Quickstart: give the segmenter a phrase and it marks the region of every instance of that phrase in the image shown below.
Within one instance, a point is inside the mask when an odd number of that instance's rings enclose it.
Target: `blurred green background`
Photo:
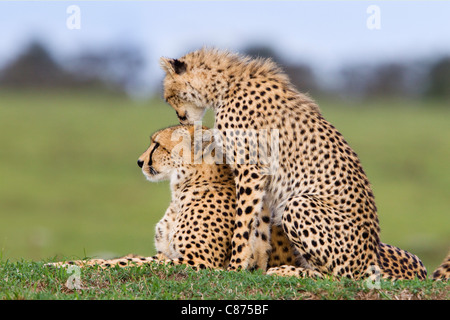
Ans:
[[[338,128],[359,156],[375,192],[381,227],[381,240],[416,254],[422,259],[430,272],[442,261],[450,247],[450,32],[448,21],[449,2],[380,3],[382,28],[374,31],[366,25],[369,4],[362,2],[265,1],[201,2],[140,1],[136,2],[79,2],[74,11],[71,2],[0,2],[0,30],[6,30],[0,38],[0,259],[27,259],[39,260],[55,258],[112,257],[130,253],[149,255],[155,254],[153,240],[155,224],[163,215],[170,201],[169,182],[151,183],[146,181],[135,161],[148,146],[150,135],[157,130],[178,123],[175,114],[161,99],[162,72],[157,64],[160,56],[178,57],[189,51],[206,45],[273,59],[280,64],[301,91],[310,93],[317,101],[325,117]],[[209,110],[203,123],[212,127],[214,120]]]

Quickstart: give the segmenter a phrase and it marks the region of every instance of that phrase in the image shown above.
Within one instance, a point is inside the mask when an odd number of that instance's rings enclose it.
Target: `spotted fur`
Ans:
[[[450,280],[450,251],[447,256],[439,267],[433,272],[432,277],[433,279],[438,280]]]
[[[373,267],[377,267],[380,247],[378,216],[373,193],[369,182],[357,156],[336,128],[323,117],[317,105],[311,98],[295,89],[284,72],[272,61],[264,59],[252,59],[232,53],[210,49],[201,49],[177,59],[161,58],[161,65],[166,73],[164,81],[164,98],[174,109],[181,123],[193,123],[202,119],[206,108],[212,108],[215,112],[215,128],[221,132],[226,142],[230,137],[230,132],[239,136],[238,143],[249,139],[242,130],[253,130],[259,133],[263,130],[276,129],[279,134],[279,156],[276,162],[271,162],[269,175],[261,162],[249,163],[247,155],[243,155],[244,162],[235,161],[229,164],[235,176],[236,192],[236,226],[232,240],[232,253],[228,270],[246,269],[254,267],[265,268],[268,260],[267,250],[270,246],[270,229],[271,223],[281,228],[295,249],[307,263],[303,266],[294,267],[293,274],[329,274],[357,279],[368,274]],[[227,155],[239,156],[235,149],[226,149]],[[256,143],[256,134],[249,144]]]

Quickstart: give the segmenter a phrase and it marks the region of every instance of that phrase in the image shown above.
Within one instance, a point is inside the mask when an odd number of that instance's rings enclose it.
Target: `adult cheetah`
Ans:
[[[155,230],[155,246],[158,253],[152,257],[145,257],[131,254],[117,259],[102,259],[80,260],[51,263],[47,266],[62,266],[71,265],[88,266],[97,265],[103,268],[115,266],[124,267],[132,265],[140,265],[155,262],[166,262],[172,264],[184,264],[197,268],[225,269],[227,265],[231,254],[231,238],[233,233],[235,218],[235,187],[233,174],[226,164],[217,164],[208,157],[210,144],[200,141],[199,148],[194,147],[196,127],[179,125],[160,130],[152,135],[150,147],[138,158],[138,164],[146,178],[150,181],[170,180],[172,200],[164,216],[157,224]],[[279,227],[273,226],[271,239],[274,249],[270,259],[270,266],[279,266],[287,264],[296,265],[296,255],[287,238]],[[207,128],[202,127],[197,128],[200,138],[204,138]]]
[[[154,182],[166,180],[170,180],[172,200],[162,219],[157,223],[155,233],[155,246],[158,253],[153,257],[145,257],[130,255],[116,259],[95,259],[84,261],[74,261],[53,263],[54,266],[69,264],[85,265],[98,265],[102,267],[136,265],[140,265],[155,261],[165,261],[174,264],[185,264],[199,268],[222,268],[229,259],[232,235],[235,217],[235,202],[229,199],[235,197],[235,192],[232,172],[227,165],[217,165],[212,162],[208,163],[205,157],[195,162],[194,133],[194,126],[174,126],[157,131],[152,135],[150,147],[139,157],[138,164],[147,179]],[[201,144],[198,151],[204,151]],[[200,132],[206,129],[199,127]]]
[[[278,66],[269,59],[251,59],[234,53],[204,48],[177,59],[161,58],[161,65],[166,74],[164,81],[164,98],[175,110],[180,122],[186,124],[202,120],[206,107],[215,110],[215,128],[219,130],[227,144],[227,156],[242,156],[245,161],[235,161],[229,164],[235,176],[237,206],[235,230],[232,240],[232,255],[228,269],[233,270],[254,267],[265,268],[268,257],[271,221],[282,228],[295,248],[308,263],[308,267],[298,267],[293,274],[308,274],[312,272],[342,276],[357,279],[367,274],[371,267],[377,265],[377,256],[380,245],[377,211],[371,187],[357,156],[334,126],[324,119],[316,103],[309,97],[296,90]],[[249,150],[233,148],[228,144],[232,135],[237,138],[237,145],[255,145],[262,130],[272,130],[279,133],[279,158],[270,162],[270,175],[261,161],[253,163],[249,159]],[[252,137],[243,135],[249,130],[256,133]],[[263,206],[272,210],[262,210]]]

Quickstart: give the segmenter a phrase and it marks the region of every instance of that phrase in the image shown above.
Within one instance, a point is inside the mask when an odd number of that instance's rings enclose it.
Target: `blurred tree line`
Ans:
[[[334,77],[334,84],[325,83],[311,66],[305,63],[289,63],[285,61],[269,46],[253,46],[245,49],[244,53],[254,57],[270,57],[282,66],[296,87],[303,92],[308,92],[314,95],[336,95],[348,98],[357,98],[361,99],[380,97],[419,98],[450,99],[450,56],[438,57],[430,61],[403,62],[399,61],[359,64],[343,65]]]
[[[33,41],[19,56],[0,71],[0,87],[13,88],[20,88],[79,89],[109,91],[119,93],[125,93],[139,82],[139,73],[145,63],[138,49],[126,46],[120,47],[106,48],[96,51],[85,51],[78,55],[67,58],[63,62],[58,62],[44,45],[37,41]]]
[[[245,54],[255,57],[271,58],[276,62],[281,65],[297,88],[314,96],[327,95],[364,99],[379,97],[450,99],[450,56],[438,57],[430,61],[405,62],[399,61],[386,62],[374,64],[350,64],[342,66],[334,77],[334,85],[325,84],[317,72],[309,64],[301,62],[289,62],[281,57],[272,47],[263,45],[253,45],[240,50]],[[41,42],[33,41],[19,56],[4,67],[0,72],[0,87],[13,88],[58,88],[100,90],[125,93],[140,85],[142,72],[146,62],[138,48],[127,46],[118,46],[95,51],[83,51],[82,53],[66,59],[62,62],[58,62]]]

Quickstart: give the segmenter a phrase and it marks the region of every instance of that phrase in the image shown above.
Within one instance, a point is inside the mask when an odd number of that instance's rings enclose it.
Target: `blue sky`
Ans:
[[[399,59],[403,60],[432,57],[438,55],[450,54],[450,2],[446,1],[126,1],[0,1],[0,66],[14,58],[32,38],[39,38],[50,47],[57,57],[72,55],[87,48],[109,47],[115,44],[127,43],[141,47],[148,63],[149,80],[161,75],[158,63],[159,56],[177,57],[189,51],[205,45],[234,50],[239,50],[253,44],[268,44],[275,48],[279,54],[289,60],[306,62],[324,70],[331,70],[345,63]],[[81,30],[69,30],[66,26],[66,19],[70,16],[66,12],[68,5],[78,5],[80,9]],[[370,5],[377,5],[380,9],[381,30],[369,30],[365,24],[370,15],[366,11]]]

